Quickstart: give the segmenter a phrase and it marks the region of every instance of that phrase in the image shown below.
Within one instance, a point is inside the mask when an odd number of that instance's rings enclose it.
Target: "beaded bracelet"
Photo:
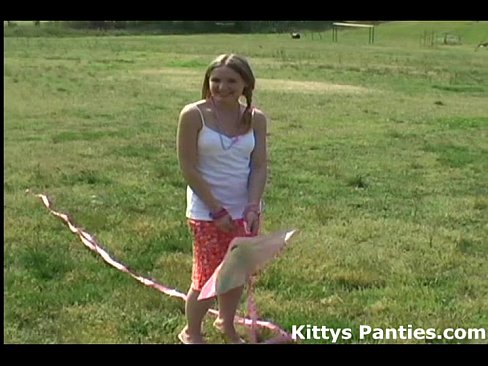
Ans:
[[[215,212],[210,212],[208,216],[214,220],[216,220],[228,215],[229,215],[229,213],[226,209],[222,207],[222,208]]]

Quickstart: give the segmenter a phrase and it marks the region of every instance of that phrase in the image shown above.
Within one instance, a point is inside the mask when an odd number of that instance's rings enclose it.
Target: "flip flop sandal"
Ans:
[[[187,333],[183,331],[178,334],[178,338],[181,342],[183,344],[191,344],[188,340],[188,339],[185,333]]]
[[[188,336],[185,331],[181,331],[178,335],[178,339],[184,344],[204,344],[207,342],[201,342],[195,343],[197,342],[191,342]]]

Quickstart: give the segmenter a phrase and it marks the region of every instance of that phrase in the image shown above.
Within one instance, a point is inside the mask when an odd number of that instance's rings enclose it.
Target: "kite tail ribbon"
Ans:
[[[180,292],[175,289],[159,283],[153,279],[147,278],[140,275],[125,265],[112,258],[106,250],[99,245],[95,238],[87,232],[73,224],[72,219],[66,214],[54,210],[48,197],[43,194],[34,194],[28,188],[25,192],[40,198],[45,207],[55,216],[65,223],[71,232],[77,236],[86,247],[100,255],[105,262],[115,268],[129,275],[144,285],[157,290],[169,296],[179,298],[186,301],[186,294]],[[261,320],[257,320],[257,313],[254,301],[253,289],[254,283],[249,288],[249,311],[252,316],[252,319],[236,316],[236,322],[251,328],[251,338],[254,344],[256,341],[256,333],[255,329],[257,326],[270,329],[277,335],[261,343],[284,343],[293,341],[290,334],[271,322]],[[216,309],[209,309],[209,313],[215,316],[219,315]]]

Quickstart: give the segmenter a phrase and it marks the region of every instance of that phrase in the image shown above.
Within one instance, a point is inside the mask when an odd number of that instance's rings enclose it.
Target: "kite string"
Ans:
[[[25,193],[30,193],[39,198],[48,210],[66,224],[72,233],[77,235],[84,245],[101,256],[104,261],[115,268],[129,275],[146,286],[153,288],[169,296],[176,297],[186,301],[186,295],[174,289],[159,283],[152,279],[147,278],[140,275],[125,265],[115,260],[100,246],[92,235],[74,225],[68,215],[54,210],[48,197],[43,194],[34,194],[28,188]],[[244,317],[236,316],[235,322],[251,328],[251,343],[257,343],[256,330],[257,326],[269,329],[274,332],[276,336],[261,343],[286,343],[294,341],[290,334],[282,329],[277,325],[267,321],[257,319],[257,310],[254,297],[254,293],[255,279],[251,276],[249,280],[248,295],[248,308],[250,319]],[[209,313],[215,316],[219,315],[216,309],[209,309]]]

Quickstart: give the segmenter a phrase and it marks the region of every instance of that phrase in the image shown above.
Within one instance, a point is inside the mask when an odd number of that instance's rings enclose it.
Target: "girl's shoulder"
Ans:
[[[187,104],[182,108],[181,113],[187,113],[192,111],[196,111],[204,105],[206,104],[206,100],[201,100]]]
[[[202,110],[203,106],[202,105],[207,102],[204,99],[199,101],[190,103],[185,105],[180,112],[179,123],[198,130],[202,129],[204,117]]]
[[[265,114],[262,110],[258,108],[253,106],[252,109],[251,114],[252,112],[252,117],[253,123],[262,124],[266,124],[267,120],[267,118]]]
[[[205,100],[198,100],[200,101],[193,102],[185,105],[182,109],[180,113],[180,119],[185,120],[192,121],[192,123],[201,127],[204,119],[204,113],[206,102]]]

